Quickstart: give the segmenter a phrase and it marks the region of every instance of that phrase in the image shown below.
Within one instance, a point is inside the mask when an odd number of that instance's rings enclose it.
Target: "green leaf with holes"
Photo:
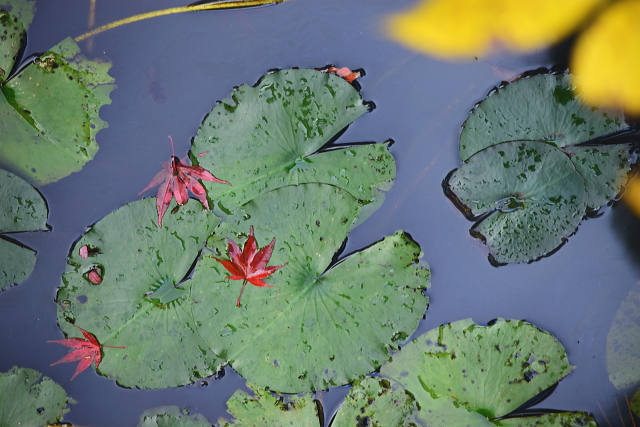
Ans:
[[[388,144],[374,144],[358,145],[317,152],[368,109],[357,90],[342,78],[310,69],[293,69],[280,71],[263,76],[255,86],[242,85],[215,107],[205,119],[194,140],[191,152],[192,161],[206,169],[216,171],[216,177],[230,182],[233,186],[224,188],[204,182],[209,197],[221,211],[228,213],[259,195],[284,186],[316,182],[338,186],[366,204],[380,205],[383,195],[380,190],[388,190],[395,176],[395,162],[388,150]]]
[[[34,13],[34,1],[20,0],[0,0],[0,27],[4,36],[0,40],[0,83],[4,82],[9,76],[13,68],[16,64],[20,50],[26,43],[26,31],[32,22]]]
[[[102,345],[125,346],[126,349],[103,348],[104,356],[99,368],[100,374],[115,379],[122,387],[161,388],[180,386],[214,374],[221,364],[198,334],[192,314],[192,301],[188,298],[191,281],[181,282],[189,272],[206,240],[219,222],[218,218],[197,203],[192,202],[180,208],[177,213],[165,215],[162,228],[158,227],[155,198],[147,198],[127,205],[108,215],[93,226],[73,247],[57,298],[59,324],[66,334],[77,333],[72,323],[95,335]],[[80,249],[85,246],[88,256],[83,259]],[[96,284],[95,275],[101,277],[101,283]],[[174,201],[168,212],[177,206]]]
[[[22,179],[11,173],[0,170],[0,199],[2,203],[0,207],[0,233],[12,233],[34,231],[43,231],[48,229],[46,222],[48,214],[46,203],[38,191]],[[0,290],[3,290],[22,281],[30,274],[34,267],[36,259],[36,252],[10,239],[0,236]]]
[[[376,369],[390,357],[390,351],[414,332],[427,307],[428,299],[423,293],[429,284],[429,271],[417,261],[422,254],[418,245],[404,232],[398,232],[332,265],[332,259],[341,246],[360,211],[359,201],[345,191],[333,186],[314,184],[285,187],[265,194],[248,203],[222,223],[207,243],[214,256],[227,259],[227,238],[242,245],[252,225],[259,248],[276,238],[275,248],[269,265],[288,264],[264,280],[274,287],[255,287],[248,284],[242,296],[242,307],[235,306],[242,282],[228,279],[229,273],[213,257],[204,257],[194,271],[191,288],[194,314],[204,341],[247,380],[279,392],[294,393],[323,389],[344,384]]]
[[[331,425],[333,427],[373,426],[400,427],[410,425],[412,415],[418,410],[414,398],[398,383],[389,379],[367,377],[361,380],[355,381],[352,388],[346,397]]]
[[[587,205],[594,209],[601,207],[617,195],[626,181],[630,165],[630,147],[624,144],[614,145],[576,146],[599,137],[619,131],[628,127],[622,112],[595,108],[584,104],[575,96],[575,88],[568,74],[545,74],[523,78],[493,91],[473,111],[463,126],[460,141],[460,154],[463,161],[467,161],[471,156],[488,147],[502,142],[523,140],[547,142],[565,151],[570,157],[576,169],[583,177],[587,183],[588,198]]]
[[[201,414],[190,414],[187,408],[182,409],[177,406],[162,406],[146,410],[141,416],[137,427],[211,427],[211,423]]]
[[[472,228],[471,233],[485,242],[491,251],[490,258],[493,263],[516,263],[536,259],[555,250],[575,231],[586,210],[587,193],[584,180],[564,153],[547,143],[528,141],[515,141],[491,146],[474,155],[449,177],[447,185],[451,197],[469,219],[479,219]]]
[[[607,346],[606,359],[610,382],[618,389],[623,389],[640,383],[640,284],[636,284],[622,302],[611,324],[607,339]]]
[[[0,100],[0,119],[3,124],[0,133],[3,142],[0,148],[0,165],[40,185],[56,181],[82,168],[84,164],[93,158],[98,149],[95,138],[96,133],[107,125],[99,117],[99,107],[110,103],[109,93],[114,89],[113,80],[107,73],[112,64],[99,60],[89,60],[80,54],[80,49],[72,39],[68,38],[3,82]]]
[[[0,373],[0,426],[42,426],[56,423],[69,411],[68,404],[76,404],[74,400],[69,398],[62,387],[49,378],[36,371],[31,369],[15,366],[5,373]]]
[[[476,426],[487,425],[536,425],[548,415],[495,422],[488,421],[508,414],[567,375],[573,368],[567,360],[565,349],[553,336],[524,321],[499,319],[490,326],[478,326],[468,319],[444,325],[430,331],[405,346],[393,357],[393,361],[381,367],[381,376],[397,381],[414,396],[420,409],[418,416],[429,425],[440,426],[452,425],[454,420],[464,420],[465,424]],[[552,425],[592,425],[596,424],[561,423],[571,420],[589,419],[585,413],[568,413],[560,417],[555,417]]]
[[[218,420],[218,426],[223,427],[288,427],[292,426],[321,427],[319,420],[315,403],[310,395],[276,397],[267,390],[262,389],[252,384],[247,384],[253,392],[253,396],[241,390],[237,390],[227,402],[228,411],[233,417],[230,421],[222,418]]]

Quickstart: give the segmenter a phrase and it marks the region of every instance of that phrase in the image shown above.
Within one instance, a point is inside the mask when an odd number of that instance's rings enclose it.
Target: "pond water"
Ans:
[[[102,108],[100,116],[110,125],[96,136],[101,151],[80,172],[39,189],[49,203],[51,232],[22,234],[14,238],[38,251],[36,269],[25,282],[0,294],[0,372],[16,365],[35,369],[56,380],[77,403],[63,421],[86,426],[135,425],[144,409],[162,405],[179,405],[201,413],[213,422],[226,414],[226,402],[236,389],[247,389],[244,380],[229,367],[221,379],[209,379],[176,389],[156,390],[124,389],[90,369],[70,382],[75,364],[49,366],[67,351],[46,341],[60,339],[54,299],[71,245],[89,226],[122,205],[135,200],[170,154],[167,134],[176,141],[176,156],[184,156],[205,115],[237,85],[254,84],[269,68],[318,68],[328,64],[364,69],[367,75],[360,79],[363,98],[376,104],[377,108],[354,122],[340,138],[340,143],[395,140],[391,150],[397,162],[397,177],[381,208],[351,233],[344,252],[348,254],[403,228],[419,243],[432,270],[429,309],[415,336],[442,324],[470,317],[482,325],[498,317],[524,319],[553,334],[566,348],[570,362],[577,367],[539,407],[593,412],[600,425],[607,425],[604,416],[617,425],[616,400],[628,421],[624,396],[609,383],[606,368],[606,338],[614,313],[640,275],[640,223],[621,202],[605,209],[602,216],[583,221],[577,233],[556,253],[535,263],[495,268],[488,263],[485,248],[468,234],[470,224],[445,196],[440,185],[449,171],[459,166],[458,141],[460,127],[474,104],[484,98],[492,87],[523,72],[567,62],[562,49],[518,56],[500,52],[491,57],[459,63],[446,63],[408,51],[387,39],[382,32],[382,16],[409,5],[412,1],[294,0],[275,6],[233,11],[186,13],[147,20],[105,32],[94,38],[92,55],[82,42],[83,53],[90,57],[106,56],[114,63],[110,72],[119,87],[111,93],[112,104]],[[78,36],[87,30],[89,0],[39,0],[25,55],[43,52],[67,36]],[[97,0],[97,26],[139,13],[182,5],[174,0]],[[349,388],[342,387],[320,393],[327,424]]]

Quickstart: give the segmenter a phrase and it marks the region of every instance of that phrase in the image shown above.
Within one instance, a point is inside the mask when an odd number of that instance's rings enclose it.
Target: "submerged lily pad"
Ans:
[[[566,74],[555,75],[545,74],[520,79],[493,92],[475,108],[463,126],[460,141],[460,154],[463,161],[467,161],[471,156],[488,147],[502,142],[523,140],[547,142],[565,151],[570,157],[576,169],[587,182],[588,206],[595,209],[607,203],[619,193],[626,180],[630,165],[629,146],[624,144],[609,146],[575,146],[598,137],[610,134],[628,127],[621,111],[599,109],[584,104],[576,97],[570,75]]]
[[[498,263],[516,263],[535,259],[549,253],[561,245],[576,229],[586,210],[587,195],[584,180],[564,153],[546,143],[530,141],[515,141],[492,146],[481,151],[470,158],[448,178],[449,190],[470,219],[479,219],[472,229],[472,235],[483,240],[490,249],[492,260]]]
[[[408,393],[395,381],[381,378],[368,378],[354,382],[353,386],[332,422],[330,427],[346,427],[363,426],[398,427],[407,426],[411,415],[418,410],[414,398]]]
[[[382,190],[388,190],[395,176],[395,164],[386,144],[359,145],[321,152],[317,152],[348,125],[368,110],[357,90],[342,78],[311,69],[291,69],[264,75],[255,86],[242,85],[213,109],[204,121],[195,139],[191,150],[193,162],[211,171],[218,177],[232,183],[232,188],[203,183],[208,191],[208,195],[224,213],[229,213],[260,194],[285,186],[316,182],[338,186],[365,203],[382,201]]]
[[[635,385],[640,382],[640,284],[636,284],[622,302],[612,322],[607,338],[607,369],[609,373],[609,380],[618,390]]]
[[[99,372],[126,387],[153,388],[173,387],[186,384],[215,373],[221,364],[197,333],[191,310],[192,303],[188,296],[190,281],[180,284],[190,270],[206,240],[220,220],[196,202],[181,207],[177,213],[165,216],[162,228],[158,227],[155,198],[147,198],[127,205],[113,212],[94,225],[73,247],[57,298],[59,323],[63,331],[68,334],[75,330],[72,323],[95,335],[102,345],[123,346],[127,349],[102,348],[104,355]],[[81,257],[80,250],[84,245],[91,249],[87,258]],[[99,284],[88,274],[96,271],[101,280]],[[176,206],[174,201],[169,210]]]
[[[236,391],[227,402],[228,412],[235,418],[231,420],[219,419],[218,426],[223,427],[288,427],[292,426],[321,427],[318,417],[315,403],[310,395],[296,396],[289,396],[277,398],[267,391],[248,383],[255,396],[252,396],[241,390]]]
[[[0,233],[10,233],[47,230],[47,219],[48,211],[46,203],[38,191],[22,179],[8,172],[0,170],[0,199],[2,203],[0,207]],[[0,290],[21,282],[30,274],[34,267],[36,260],[36,254],[33,250],[4,238],[0,237]]]
[[[0,132],[3,142],[0,151],[0,165],[30,179],[41,185],[56,181],[82,168],[85,163],[93,158],[98,149],[95,139],[96,133],[107,125],[99,117],[98,113],[101,106],[110,103],[109,93],[114,89],[113,80],[107,73],[112,64],[98,60],[89,60],[80,54],[80,48],[69,37],[4,82],[2,89],[4,96],[0,96],[0,115],[3,125]]]
[[[201,336],[220,357],[225,359],[247,380],[279,392],[294,393],[324,389],[346,383],[376,369],[390,357],[390,350],[413,333],[427,306],[428,298],[422,294],[428,286],[429,270],[419,264],[420,248],[404,232],[399,232],[331,266],[332,259],[346,237],[360,210],[360,203],[348,193],[336,187],[318,184],[285,187],[265,194],[245,205],[221,224],[207,243],[216,257],[227,257],[227,237],[240,244],[253,225],[259,248],[276,238],[270,265],[288,264],[264,280],[274,288],[248,286],[242,297],[242,307],[235,306],[242,282],[227,279],[228,273],[215,259],[206,256],[196,267],[191,281],[194,314]]]
[[[190,414],[188,410],[175,406],[162,406],[146,410],[141,416],[137,427],[211,427],[211,423],[201,414]]]
[[[77,403],[69,398],[62,387],[49,378],[36,371],[31,369],[15,366],[5,373],[0,373],[0,426],[42,426],[58,422],[69,410],[67,405]]]
[[[553,336],[524,321],[498,319],[495,323],[487,327],[477,325],[468,319],[441,326],[430,331],[408,344],[381,368],[381,375],[399,382],[410,393],[415,397],[420,409],[418,417],[431,426],[470,425],[474,426],[495,425],[491,420],[508,414],[567,375],[573,368],[568,362],[564,348]],[[522,426],[545,425],[596,425],[590,416],[581,412],[575,412],[500,420],[498,425]]]

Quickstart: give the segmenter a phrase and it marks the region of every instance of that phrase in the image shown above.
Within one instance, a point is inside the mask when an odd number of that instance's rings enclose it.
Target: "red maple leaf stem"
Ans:
[[[246,285],[247,282],[246,278],[243,282],[243,283],[237,302],[237,307],[241,307],[241,300],[242,294]]]

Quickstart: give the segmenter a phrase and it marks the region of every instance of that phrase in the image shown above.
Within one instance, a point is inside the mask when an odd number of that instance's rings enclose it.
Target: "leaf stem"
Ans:
[[[240,299],[241,301],[241,297],[247,282],[246,278],[243,282],[243,283],[240,294],[237,301],[237,307],[239,307],[241,306]]]
[[[259,6],[282,3],[287,0],[237,0],[233,1],[227,1],[218,3],[177,7],[139,14],[103,25],[73,39],[77,42],[82,41],[108,30],[124,25],[143,20],[156,17],[179,13],[207,10],[220,10],[255,7]]]

